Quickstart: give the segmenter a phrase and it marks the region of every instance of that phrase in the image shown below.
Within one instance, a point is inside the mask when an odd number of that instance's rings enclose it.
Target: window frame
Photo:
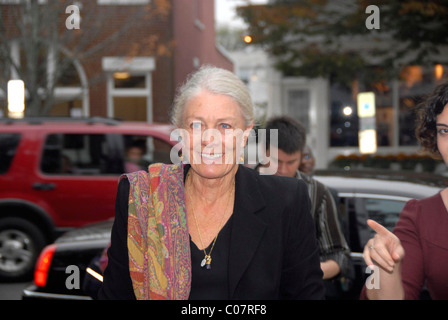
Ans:
[[[153,111],[152,100],[153,96],[152,87],[152,73],[155,69],[155,59],[152,57],[136,57],[131,59],[124,57],[102,57],[102,68],[107,74],[107,116],[113,118],[115,113],[114,102],[114,97],[141,97],[146,98],[146,122],[151,123],[153,122],[152,111]],[[129,73],[130,76],[145,76],[145,87],[141,88],[116,88],[115,83],[114,74],[117,72],[124,72]]]

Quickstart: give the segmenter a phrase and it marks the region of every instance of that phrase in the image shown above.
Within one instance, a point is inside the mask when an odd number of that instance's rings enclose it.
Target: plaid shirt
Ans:
[[[314,219],[316,230],[316,234],[319,245],[321,262],[332,260],[336,261],[340,268],[340,272],[339,276],[345,276],[349,269],[350,255],[350,249],[341,228],[338,215],[338,206],[330,190],[325,185],[302,172],[297,171],[296,177],[303,180],[307,185],[311,202],[311,213]]]

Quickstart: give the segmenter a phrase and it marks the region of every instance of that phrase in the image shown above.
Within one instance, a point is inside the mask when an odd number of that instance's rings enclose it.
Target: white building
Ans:
[[[355,85],[353,90],[349,90],[323,78],[312,79],[301,77],[284,77],[272,67],[272,59],[264,52],[254,46],[249,46],[243,50],[231,52],[230,55],[234,62],[236,72],[247,84],[252,95],[259,119],[268,118],[275,115],[289,115],[302,122],[307,130],[307,142],[315,153],[317,169],[325,169],[332,160],[339,155],[360,154],[358,144],[358,124],[356,96],[357,92],[370,91],[375,93],[376,105],[377,153],[382,155],[403,153],[408,154],[416,153],[419,149],[414,136],[414,109],[426,94],[430,93],[436,84],[443,80],[448,72],[448,64],[440,64],[430,68],[418,66],[410,66],[404,67],[400,78],[374,88],[362,88]]]

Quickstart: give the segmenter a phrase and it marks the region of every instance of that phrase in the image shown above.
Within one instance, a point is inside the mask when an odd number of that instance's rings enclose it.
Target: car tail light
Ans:
[[[44,248],[41,253],[37,261],[34,276],[34,281],[36,285],[40,287],[44,287],[46,284],[49,269],[53,255],[56,249],[56,245],[52,244]]]

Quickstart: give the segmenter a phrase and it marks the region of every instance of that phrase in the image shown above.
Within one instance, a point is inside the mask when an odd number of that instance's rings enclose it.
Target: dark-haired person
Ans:
[[[448,299],[448,275],[447,271],[448,259],[448,187],[428,198],[417,200],[410,200],[403,209],[393,233],[374,221],[368,219],[368,224],[377,234],[368,241],[364,249],[364,258],[367,265],[371,266],[375,264],[379,270],[380,286],[365,286],[361,295],[362,299],[419,299],[423,286],[426,286],[432,299]],[[428,151],[448,164],[448,82],[436,87],[432,94],[421,107],[418,114],[418,123],[416,131],[416,136],[424,150]]]
[[[337,276],[345,276],[349,270],[350,264],[350,250],[347,243],[341,228],[338,215],[337,204],[329,189],[323,184],[309,176],[298,170],[301,162],[302,156],[306,141],[306,132],[302,124],[292,118],[285,116],[281,116],[270,119],[265,126],[266,132],[266,146],[267,150],[266,155],[270,157],[270,161],[276,161],[278,166],[276,175],[290,177],[294,177],[304,181],[307,185],[311,201],[311,213],[314,219],[316,230],[316,234],[319,243],[321,267],[324,280],[334,279]],[[277,130],[278,136],[278,145],[271,144],[269,130]],[[262,172],[264,165],[258,165],[257,169]],[[331,287],[327,284],[327,290]],[[327,298],[329,298],[329,292],[327,292]]]

